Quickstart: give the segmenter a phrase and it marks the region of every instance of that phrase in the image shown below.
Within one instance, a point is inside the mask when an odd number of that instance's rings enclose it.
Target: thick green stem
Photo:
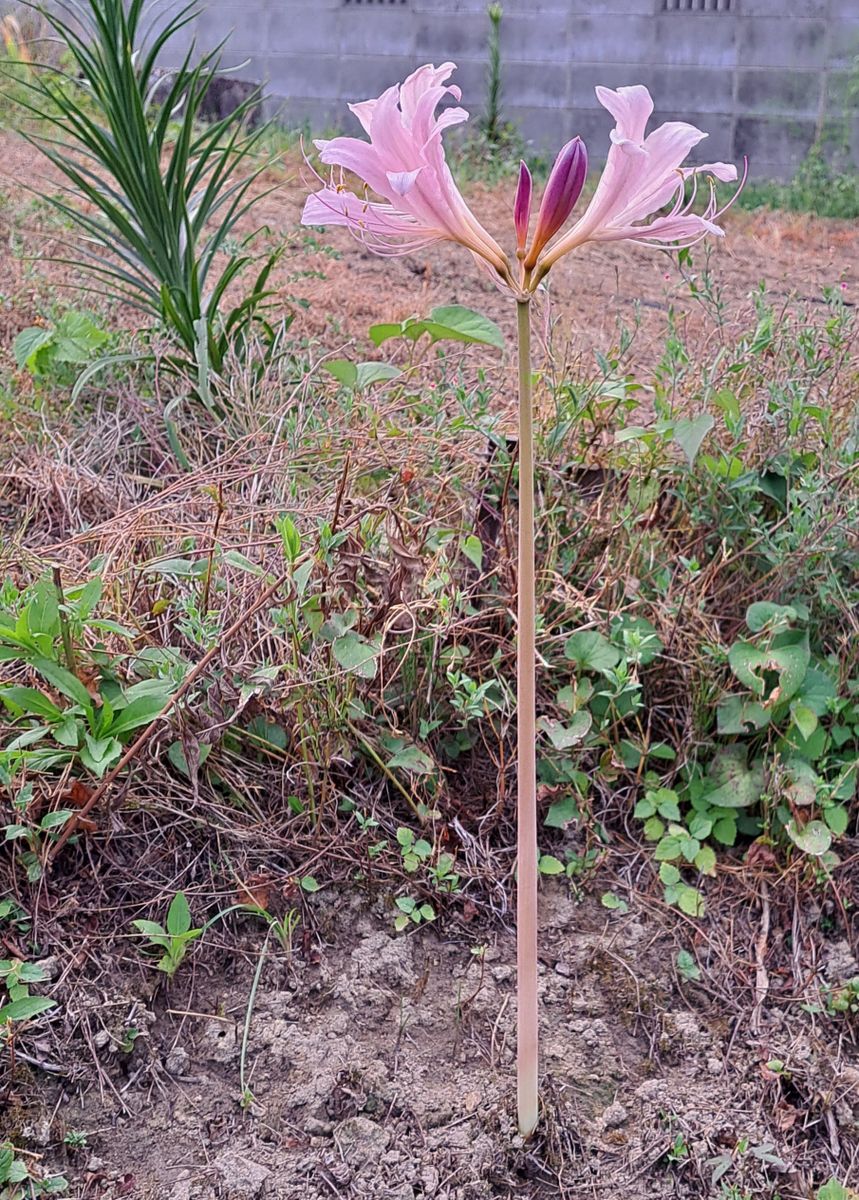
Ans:
[[[530,348],[530,302],[518,301],[519,386],[519,525],[517,635],[517,748],[518,776],[517,899],[517,964],[518,988],[517,1039],[517,1083],[519,1131],[526,1137],[534,1131],[538,1118],[537,898],[536,737],[535,637],[536,629],[534,522],[534,462]]]

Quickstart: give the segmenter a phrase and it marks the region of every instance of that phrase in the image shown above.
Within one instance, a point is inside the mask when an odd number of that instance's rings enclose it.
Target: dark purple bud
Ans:
[[[587,177],[588,163],[586,147],[580,138],[576,137],[566,144],[559,153],[553,166],[541,204],[533,243],[525,266],[533,266],[539,253],[567,221],[580,195]]]
[[[521,160],[518,183],[514,207],[514,221],[517,239],[517,246],[520,251],[524,251],[529,227],[532,201],[532,176],[525,162]]]

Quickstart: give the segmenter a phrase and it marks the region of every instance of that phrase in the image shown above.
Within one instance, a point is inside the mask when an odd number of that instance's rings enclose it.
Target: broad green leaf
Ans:
[[[431,757],[418,747],[412,744],[406,743],[396,749],[388,761],[388,766],[421,775],[431,774],[435,769],[435,765]]]
[[[320,890],[320,886],[314,876],[306,875],[300,879],[300,885],[303,890],[308,893],[314,893]]]
[[[568,722],[563,722],[545,717],[539,718],[538,727],[547,734],[555,749],[562,751],[569,749],[577,745],[585,738],[591,727],[593,719],[589,711],[583,709],[573,714]]]
[[[483,548],[480,539],[474,535],[470,535],[461,540],[460,547],[462,552],[477,569],[478,571],[482,570],[483,560]]]
[[[379,647],[355,632],[349,631],[332,642],[333,655],[340,666],[364,679],[374,679],[378,668]]]
[[[716,855],[711,846],[705,845],[700,848],[694,858],[694,866],[703,874],[712,876],[715,875],[716,859]]]
[[[778,675],[777,691],[768,698],[778,703],[790,699],[799,691],[808,669],[810,657],[807,631],[793,631],[783,636],[779,645],[763,650],[751,643],[740,641],[733,644],[729,652],[728,661],[737,678],[762,700],[768,692],[763,672],[772,672]]]
[[[832,834],[826,824],[818,820],[813,820],[802,826],[798,825],[796,820],[792,819],[787,822],[785,828],[788,835],[797,847],[807,854],[818,857],[824,854],[829,850],[832,840]]]
[[[93,700],[86,688],[74,674],[54,661],[37,654],[31,661],[34,668],[44,679],[59,691],[89,711],[93,708]]]
[[[749,606],[746,615],[746,623],[753,632],[760,632],[766,627],[773,629],[780,629],[794,624],[799,618],[798,610],[792,606],[784,606],[769,602],[756,602]]]
[[[39,828],[43,831],[48,831],[66,824],[68,820],[75,815],[73,810],[67,809],[60,809],[46,813],[41,819],[39,823]]]
[[[0,1008],[0,1025],[15,1021],[22,1021],[30,1019],[56,1006],[56,1002],[48,997],[36,996],[24,996]]]
[[[158,715],[164,707],[166,700],[162,693],[155,692],[148,695],[139,695],[117,714],[109,728],[110,736],[119,736],[144,725],[150,724]]]
[[[734,392],[728,389],[721,389],[713,395],[712,400],[715,405],[732,421],[738,421],[740,414],[740,408],[738,399]]]
[[[548,828],[563,828],[571,821],[580,819],[581,814],[576,796],[571,792],[551,804],[543,823]]]
[[[146,919],[137,919],[132,921],[132,925],[136,928],[143,934],[153,940],[160,939],[157,944],[166,946],[168,942],[166,931],[160,924]]]
[[[717,711],[717,729],[720,734],[745,734],[765,728],[770,723],[771,717],[759,702],[750,700],[744,696],[732,695],[720,701]]]
[[[681,881],[681,875],[679,869],[674,865],[668,861],[664,861],[660,864],[659,873],[659,877],[662,883],[668,886],[675,886]]]
[[[685,454],[690,467],[693,465],[703,440],[713,427],[714,419],[710,413],[705,412],[692,419],[682,419],[675,422],[673,437]]]
[[[602,894],[600,902],[603,907],[611,911],[617,911],[623,914],[628,913],[628,905],[626,901],[611,891],[607,891]]]
[[[58,362],[74,364],[86,364],[94,352],[104,345],[109,339],[109,335],[95,323],[87,313],[75,310],[70,310],[64,314],[57,324],[51,355]]]
[[[452,340],[492,346],[500,349],[504,348],[504,337],[497,324],[481,314],[461,305],[435,307],[431,312],[427,330],[433,341],[442,340]]]
[[[323,364],[324,369],[334,376],[341,384],[349,389],[363,390],[375,383],[392,379],[397,377],[403,372],[399,369],[390,364],[374,362],[353,363],[348,359],[330,361]]]
[[[199,574],[201,563],[204,572],[207,568],[207,563],[205,559],[195,561],[183,558],[170,558],[148,564],[143,568],[146,573],[172,576],[177,577],[192,577]]]
[[[0,688],[0,699],[9,704],[13,705],[27,713],[36,715],[52,721],[59,721],[63,716],[63,711],[39,691],[33,688],[14,686]]]
[[[590,670],[604,673],[611,670],[619,663],[621,656],[620,651],[614,646],[600,632],[593,630],[582,630],[572,634],[565,644],[564,651],[566,658],[574,662],[581,670]]]
[[[748,767],[745,749],[729,747],[718,752],[711,763],[707,775],[708,781],[714,785],[713,790],[708,792],[706,798],[711,805],[731,809],[749,808],[758,803],[764,788],[764,774],[762,766],[758,764]]]
[[[166,920],[166,928],[169,935],[175,936],[187,933],[191,926],[191,916],[186,894],[182,891],[178,891],[173,898],[168,910]]]
[[[695,917],[700,917],[704,915],[705,909],[705,905],[704,898],[697,889],[683,885],[679,890],[677,898],[677,905],[685,914]]]
[[[381,323],[371,326],[369,330],[369,335],[371,339],[377,347],[383,344],[384,342],[393,338],[403,336],[405,331],[404,327],[406,323],[401,324],[397,323]]]
[[[810,807],[815,803],[818,791],[822,782],[817,774],[810,764],[800,759],[793,759],[785,765],[785,772],[786,778],[785,789],[793,804],[799,807]]]
[[[540,856],[538,863],[538,869],[541,874],[549,876],[563,874],[565,870],[564,864],[554,856],[545,854]]]
[[[701,972],[693,955],[687,950],[681,948],[676,957],[676,964],[679,976],[689,982],[694,982],[700,980],[701,976]]]
[[[225,564],[239,569],[249,574],[259,577],[266,575],[264,569],[236,550],[232,549],[224,552],[221,556],[221,561]]]
[[[826,824],[835,836],[841,836],[846,833],[850,819],[848,810],[842,805],[829,805],[823,811],[823,817]]]
[[[55,335],[52,329],[41,327],[30,327],[21,331],[16,337],[13,344],[13,351],[18,368],[22,370],[25,366],[32,372],[35,368],[38,351],[52,343]]]

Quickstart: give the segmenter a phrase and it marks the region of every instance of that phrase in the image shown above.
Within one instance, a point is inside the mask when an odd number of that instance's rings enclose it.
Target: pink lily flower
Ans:
[[[688,169],[681,166],[690,150],[708,134],[684,122],[667,122],[645,136],[646,124],[653,111],[653,102],[646,87],[638,85],[612,90],[597,86],[597,99],[616,119],[606,164],[593,197],[581,218],[540,258],[532,283],[533,288],[559,258],[585,243],[632,240],[651,246],[677,248],[689,247],[707,235],[725,236],[715,221],[733,201],[719,210],[711,177],[726,182],[738,179],[735,165],[718,162]],[[686,181],[705,173],[711,176],[709,200],[703,213],[693,213],[694,192],[687,202],[685,190]],[[640,224],[674,200],[671,212],[657,217],[648,224]]]
[[[387,89],[380,97],[349,106],[370,138],[369,142],[348,136],[316,142],[322,163],[339,169],[322,188],[307,199],[301,220],[304,225],[342,225],[348,227],[375,252],[390,255],[403,254],[442,240],[457,241],[506,280],[510,279],[508,260],[501,248],[471,212],[455,184],[445,158],[441,135],[445,129],[468,120],[468,113],[461,107],[449,107],[436,116],[437,105],[449,94],[458,102],[462,96],[459,87],[445,85],[456,65],[448,62],[437,68],[430,64],[420,67],[401,84]],[[351,171],[365,183],[365,195],[360,197],[343,185],[343,170]],[[369,199],[369,191],[383,198],[384,202]]]

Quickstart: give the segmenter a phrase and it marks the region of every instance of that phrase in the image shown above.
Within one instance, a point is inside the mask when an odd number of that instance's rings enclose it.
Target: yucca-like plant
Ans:
[[[61,0],[38,11],[67,48],[71,60],[67,72],[46,66],[29,85],[28,110],[54,129],[57,136],[28,135],[65,177],[67,184],[61,195],[45,197],[82,232],[80,263],[99,278],[101,289],[153,317],[177,345],[165,360],[170,367],[201,380],[220,371],[228,352],[241,355],[252,333],[254,344],[272,344],[273,332],[260,311],[277,252],[268,256],[237,304],[224,308],[227,289],[253,260],[247,239],[232,247],[235,228],[260,196],[252,187],[266,164],[255,157],[266,126],[249,131],[247,119],[259,96],[249,95],[229,116],[204,126],[198,118],[219,66],[222,45],[198,57],[192,45],[179,68],[165,73],[157,66],[168,43],[197,15],[194,3],[184,6],[158,30],[143,32],[144,0]]]

